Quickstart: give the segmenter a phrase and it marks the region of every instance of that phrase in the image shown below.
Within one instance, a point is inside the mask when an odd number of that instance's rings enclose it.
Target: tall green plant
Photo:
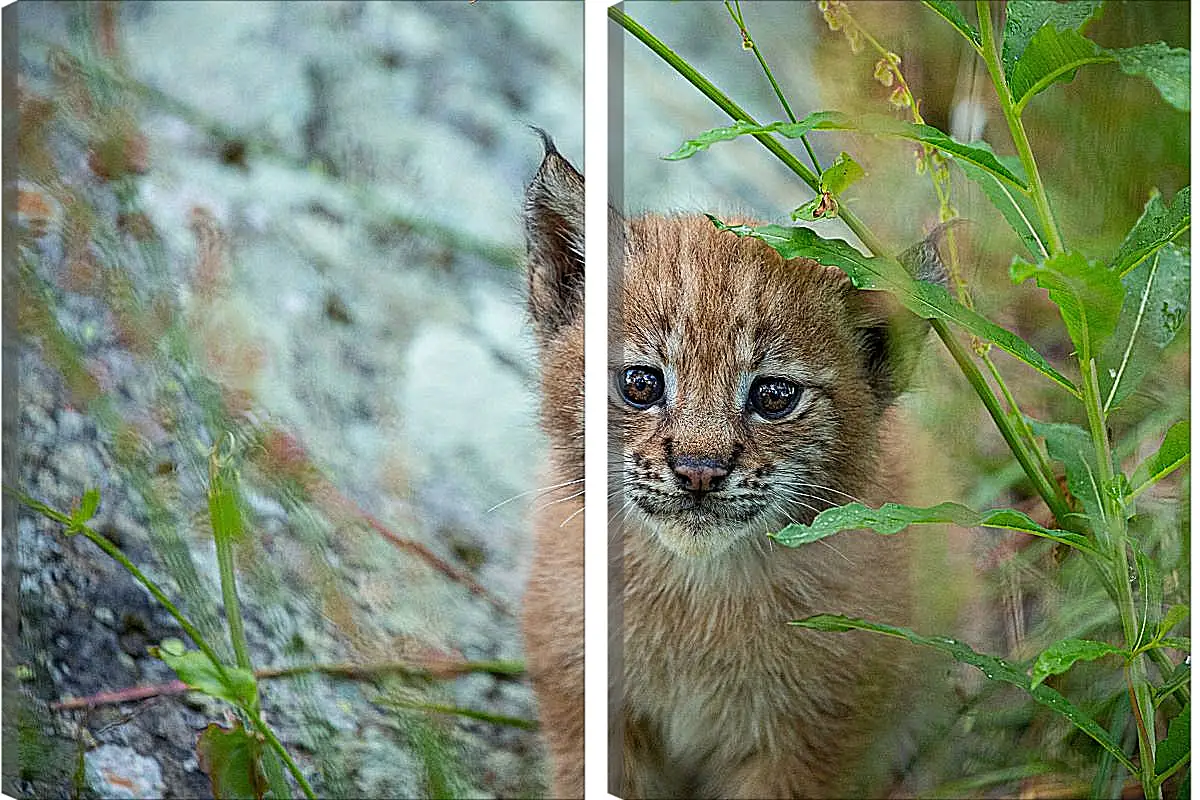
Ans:
[[[796,547],[844,530],[868,529],[886,535],[923,522],[995,527],[1055,540],[1099,575],[1120,620],[1120,643],[1072,638],[1055,642],[1029,664],[1016,665],[943,637],[930,637],[881,623],[824,613],[793,624],[821,631],[865,630],[931,647],[982,671],[988,679],[1017,686],[1088,736],[1136,778],[1147,798],[1161,798],[1163,783],[1189,763],[1188,662],[1178,665],[1165,651],[1190,652],[1190,640],[1173,632],[1190,614],[1185,604],[1164,609],[1163,576],[1132,527],[1139,495],[1189,461],[1188,422],[1182,419],[1169,431],[1158,451],[1127,475],[1121,471],[1108,421],[1179,331],[1187,315],[1190,255],[1180,236],[1190,228],[1190,187],[1184,187],[1168,204],[1155,194],[1116,252],[1103,259],[1076,250],[1064,239],[1022,118],[1035,96],[1089,64],[1115,63],[1126,74],[1147,77],[1170,105],[1187,112],[1189,52],[1158,43],[1120,49],[1103,48],[1080,30],[1099,11],[1100,1],[1062,3],[1016,0],[1006,3],[1003,29],[993,24],[994,5],[978,0],[974,25],[951,0],[925,0],[924,6],[954,27],[985,65],[1018,158],[1005,162],[985,142],[960,142],[915,116],[913,121],[821,111],[797,120],[749,34],[739,5],[730,10],[748,48],[753,48],[787,114],[788,120],[760,124],[669,47],[616,6],[608,14],[727,113],[734,123],[698,134],[666,158],[684,160],[714,144],[753,135],[817,194],[814,201],[794,211],[793,218],[817,221],[839,216],[870,250],[869,255],[809,227],[728,225],[713,217],[718,229],[762,240],[786,258],[804,257],[844,270],[858,289],[890,291],[911,311],[927,319],[990,414],[1021,467],[1053,516],[1053,526],[1040,525],[1016,509],[973,510],[951,502],[924,509],[891,503],[878,510],[855,503],[823,511],[809,524],[792,524],[772,536],[780,544]],[[1034,280],[1056,306],[1075,352],[1071,368],[1057,368],[1025,341],[977,313],[960,285],[958,299],[942,286],[912,278],[903,263],[837,195],[861,174],[848,153],[816,173],[799,162],[776,137],[801,138],[811,158],[808,135],[845,129],[909,140],[958,164],[967,178],[977,183],[1029,251],[1015,258],[1010,271],[1014,284]],[[1138,752],[1128,754],[1121,745],[1123,731],[1109,728],[1045,683],[1080,662],[1103,659],[1122,667]],[[986,353],[991,345],[999,347],[1069,394],[1081,424],[1028,419]],[[843,30],[856,50],[865,36],[841,2],[822,0],[818,5],[832,29]],[[898,72],[899,59],[870,38],[883,55],[875,75],[887,85]],[[898,108],[915,107],[905,82],[898,83]],[[968,351],[952,333],[951,325],[970,334],[974,346]],[[1063,464],[1066,489],[1055,478],[1050,461]],[[934,181],[943,210],[948,207],[943,188]],[[1158,667],[1158,681],[1151,678],[1147,661]],[[997,389],[984,377],[980,362],[989,370]],[[1107,782],[1096,780],[1093,792],[1102,793]]]

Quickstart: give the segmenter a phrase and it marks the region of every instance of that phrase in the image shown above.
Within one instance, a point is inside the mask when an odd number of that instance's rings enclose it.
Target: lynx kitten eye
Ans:
[[[652,367],[642,366],[635,366],[624,369],[618,380],[618,387],[622,397],[629,405],[639,409],[646,409],[660,401],[663,397],[664,387],[664,379],[661,371]]]
[[[748,398],[750,407],[763,418],[769,420],[781,419],[792,411],[796,406],[802,393],[801,387],[789,380],[777,377],[759,377],[751,385]]]

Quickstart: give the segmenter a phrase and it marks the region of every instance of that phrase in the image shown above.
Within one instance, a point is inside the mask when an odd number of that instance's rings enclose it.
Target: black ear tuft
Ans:
[[[584,293],[584,178],[556,149],[549,135],[539,128],[533,128],[543,140],[544,154],[542,162],[526,192],[525,216],[528,262],[528,303],[538,337],[544,340],[575,319],[582,309]]]
[[[868,377],[881,408],[888,406],[901,394],[908,389],[929,329],[928,321],[908,311],[892,296],[883,292],[855,292],[856,297],[850,302],[860,334],[860,341]],[[924,239],[901,254],[898,259],[912,276],[944,287],[949,279],[937,247],[946,231],[961,220],[951,220],[935,229]]]

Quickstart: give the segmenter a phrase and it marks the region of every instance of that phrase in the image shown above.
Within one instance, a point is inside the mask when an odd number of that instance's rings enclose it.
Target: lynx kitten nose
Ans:
[[[683,457],[678,459],[673,467],[675,473],[680,479],[682,486],[691,492],[707,492],[717,490],[728,473],[727,469],[715,460]]]

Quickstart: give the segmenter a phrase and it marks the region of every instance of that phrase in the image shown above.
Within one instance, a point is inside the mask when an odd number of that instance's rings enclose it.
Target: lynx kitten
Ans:
[[[609,245],[613,268],[610,320],[610,533],[618,582],[623,668],[611,679],[622,759],[611,788],[623,797],[847,797],[878,790],[890,764],[879,716],[902,715],[895,688],[905,677],[904,650],[879,636],[823,634],[787,627],[787,621],[826,611],[903,623],[910,617],[909,546],[905,538],[847,534],[796,550],[772,546],[766,534],[854,498],[875,505],[905,496],[905,434],[892,403],[908,378],[909,363],[895,343],[922,337],[921,322],[895,311],[884,294],[855,291],[840,271],[803,260],[785,261],[763,243],[717,231],[705,218],[648,216],[623,222],[613,216]],[[542,364],[542,421],[554,447],[547,483],[561,485],[562,498],[577,493],[582,479],[583,287],[582,233],[583,178],[548,142],[544,160],[528,190],[529,300]],[[579,497],[545,507],[536,521],[537,552],[526,599],[525,629],[530,667],[555,768],[553,794],[559,797],[582,796],[583,544]]]

